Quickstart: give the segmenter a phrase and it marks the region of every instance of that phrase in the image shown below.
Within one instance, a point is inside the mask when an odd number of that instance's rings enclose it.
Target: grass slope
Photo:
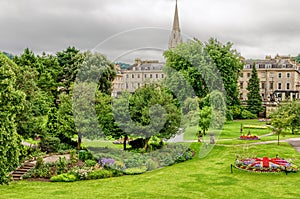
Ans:
[[[264,156],[268,155],[273,157],[277,154],[282,157],[291,157],[296,164],[300,165],[300,155],[290,146],[286,143],[282,143],[279,147],[275,144],[244,147],[232,146],[216,146],[206,158],[202,159],[196,158],[190,161],[168,167],[140,175],[128,176],[98,180],[69,183],[61,183],[29,182],[25,181],[12,183],[10,186],[0,186],[0,198],[18,198],[27,199],[37,198],[41,199],[46,198],[134,198],[206,198],[300,198],[299,182],[300,172],[287,175],[283,174],[260,174],[243,172],[235,170],[232,175],[230,171],[230,164],[234,162],[236,155],[246,156],[251,154],[255,154],[259,156]],[[194,149],[200,149],[200,143],[193,143]]]

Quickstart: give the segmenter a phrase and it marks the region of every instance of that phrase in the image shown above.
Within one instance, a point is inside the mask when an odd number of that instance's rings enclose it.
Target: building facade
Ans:
[[[124,91],[128,91],[132,93],[138,88],[143,86],[148,83],[153,83],[158,82],[165,78],[165,74],[163,72],[163,68],[166,64],[158,61],[152,60],[151,61],[147,60],[141,61],[143,60],[136,58],[135,63],[125,70],[121,70],[117,71],[117,75],[115,80],[113,83],[114,88],[113,89],[112,95],[116,97]]]
[[[260,80],[260,93],[263,101],[268,102],[285,100],[286,99],[299,99],[300,83],[300,65],[293,60],[290,56],[281,56],[277,55],[276,57],[272,58],[268,56],[263,60],[246,60],[245,63],[244,68],[241,73],[239,80],[240,94],[240,99],[244,101],[247,100],[247,88],[248,82],[251,76],[253,66],[254,68],[255,66]]]

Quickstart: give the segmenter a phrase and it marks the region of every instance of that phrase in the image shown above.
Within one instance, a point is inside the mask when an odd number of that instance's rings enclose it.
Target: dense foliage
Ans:
[[[252,113],[258,115],[259,113],[259,112],[263,111],[262,102],[262,98],[260,94],[260,80],[259,80],[255,64],[254,65],[252,69],[252,73],[248,83],[247,90],[248,90],[247,99],[247,110],[248,110]]]
[[[1,53],[0,54],[0,122],[1,120],[0,129],[0,184],[7,182],[7,174],[15,168],[19,163],[19,158],[22,149],[20,136],[17,133],[17,128],[15,120],[18,113],[22,112],[24,105],[25,98],[25,94],[21,91],[16,89],[16,75],[14,71],[17,67],[14,63]]]

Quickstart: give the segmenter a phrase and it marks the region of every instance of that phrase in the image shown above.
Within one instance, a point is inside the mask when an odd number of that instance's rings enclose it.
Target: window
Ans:
[[[273,89],[273,82],[269,82],[270,87],[268,88]]]
[[[286,85],[286,89],[289,90],[290,88],[290,83],[287,83]]]
[[[145,74],[144,77],[147,78],[147,74]]]
[[[156,78],[158,78],[158,74],[156,74]]]
[[[126,78],[129,78],[129,75],[127,73]]]
[[[152,74],[150,74],[150,78],[152,78]]]
[[[140,78],[140,74],[138,74],[138,78]]]
[[[138,89],[140,87],[140,83],[138,83]]]
[[[126,83],[126,89],[128,89],[128,83]]]
[[[243,78],[243,73],[240,73],[240,77]]]
[[[161,74],[161,78],[164,78],[164,74]]]
[[[287,78],[290,78],[290,73],[287,73]]]
[[[243,82],[240,82],[240,89],[243,89]]]
[[[272,71],[270,74],[271,79],[272,78],[274,77],[274,73]]]
[[[265,77],[266,75],[266,73],[264,72],[262,72],[261,77]]]
[[[262,82],[261,85],[261,89],[265,89],[265,82]]]
[[[281,83],[278,83],[278,89],[281,90],[282,89],[281,86],[282,86]]]
[[[132,78],[134,78],[134,74],[132,74]]]
[[[278,78],[281,78],[282,77],[282,73],[278,73]]]
[[[250,77],[250,73],[247,73],[247,77],[249,78]]]

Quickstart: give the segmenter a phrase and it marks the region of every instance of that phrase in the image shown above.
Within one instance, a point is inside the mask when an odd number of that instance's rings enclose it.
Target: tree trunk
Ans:
[[[126,143],[128,139],[128,137],[129,136],[125,135],[123,143],[123,149],[125,152],[126,148]]]
[[[145,139],[145,144],[143,149],[146,151],[148,147],[148,143],[151,137]]]
[[[81,133],[78,133],[78,138],[77,145],[77,149],[80,150],[81,149],[82,135]]]
[[[279,144],[279,139],[280,133],[278,131],[278,146]]]

